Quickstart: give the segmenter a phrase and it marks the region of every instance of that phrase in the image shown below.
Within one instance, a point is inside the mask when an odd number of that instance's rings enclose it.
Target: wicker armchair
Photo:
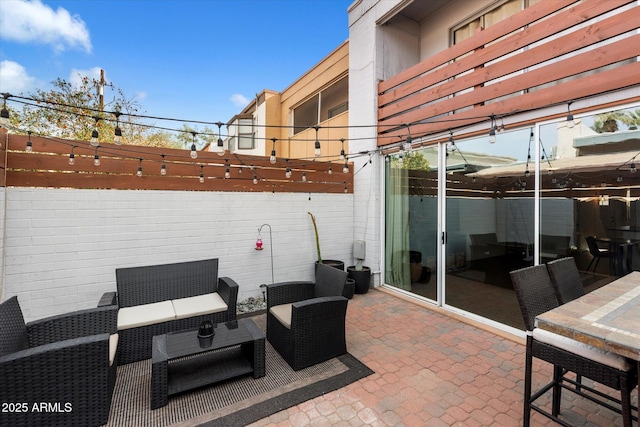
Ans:
[[[110,307],[95,308],[52,317],[25,324],[22,312],[16,296],[0,303],[0,322],[3,326],[0,336],[0,402],[17,405],[0,416],[0,426],[39,425],[93,426],[107,423],[116,376],[115,348],[117,343],[116,326],[118,308]]]
[[[547,263],[547,267],[557,300],[562,305],[585,294],[584,287],[579,274],[574,257],[567,257],[551,261]]]
[[[267,339],[294,370],[298,370],[346,353],[345,322],[348,299],[342,296],[347,278],[347,272],[318,263],[315,282],[285,282],[267,285]]]
[[[532,409],[563,425],[569,425],[566,421],[559,419],[561,396],[561,390],[564,388],[622,414],[624,426],[631,426],[633,417],[630,394],[637,382],[637,371],[636,364],[622,357],[534,327],[536,316],[557,307],[558,304],[547,269],[544,264],[513,271],[510,274],[527,330],[525,376],[523,426],[530,426],[530,413]],[[553,380],[532,395],[532,371],[533,357],[543,360],[553,365]],[[580,384],[566,376],[567,372],[572,372],[621,392],[621,400],[612,398],[590,387]],[[533,403],[549,389],[553,389],[552,408],[551,413]],[[616,402],[616,407],[609,402]]]

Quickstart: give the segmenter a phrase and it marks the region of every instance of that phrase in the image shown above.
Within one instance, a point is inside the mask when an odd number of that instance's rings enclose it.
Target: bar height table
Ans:
[[[570,302],[551,310],[536,317],[536,326],[540,328],[620,355],[636,361],[640,373],[640,272],[634,271],[606,285]],[[640,375],[638,387],[640,391]]]

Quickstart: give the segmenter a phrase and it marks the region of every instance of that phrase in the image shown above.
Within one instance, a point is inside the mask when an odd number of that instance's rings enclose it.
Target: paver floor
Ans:
[[[347,316],[347,350],[376,372],[348,386],[280,412],[252,424],[256,427],[281,426],[522,426],[525,351],[524,338],[512,338],[475,326],[380,290],[373,290],[350,299]],[[562,397],[561,413],[571,424],[585,426],[621,426],[621,416],[565,391]],[[551,376],[550,365],[534,359],[534,388],[548,381]],[[557,425],[539,414],[532,413],[531,426]],[[638,396],[635,389],[631,401],[637,406]]]

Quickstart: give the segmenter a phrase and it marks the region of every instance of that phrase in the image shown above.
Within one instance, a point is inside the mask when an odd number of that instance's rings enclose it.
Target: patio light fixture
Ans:
[[[166,171],[166,165],[164,160],[165,156],[164,154],[161,154],[162,160],[162,162],[160,174],[163,176],[165,176],[167,172]]]
[[[75,164],[75,159],[74,148],[78,147],[75,145],[74,144],[71,148],[71,152],[70,153],[68,162],[70,166]]]
[[[567,127],[571,129],[575,127],[575,123],[573,113],[572,115],[570,107],[573,102],[573,100],[572,100],[567,103],[567,105],[568,113],[566,119],[567,123]]]
[[[340,139],[342,146],[340,153],[340,160],[344,160],[345,158],[345,154],[344,145],[345,139],[343,138]]]
[[[225,154],[224,143],[221,137],[221,126],[224,124],[221,122],[217,122],[215,123],[218,127],[218,132],[219,136],[217,142],[217,152],[219,156],[223,156]]]
[[[292,171],[289,165],[289,159],[286,159],[287,164],[285,172],[285,176],[287,179],[291,178],[292,174]]]
[[[317,157],[321,155],[321,147],[320,142],[318,138],[318,132],[320,127],[316,125],[316,126],[312,127],[315,129],[316,135],[315,145],[314,154]]]
[[[195,145],[196,137],[197,133],[194,131],[192,131],[193,141],[191,147],[190,157],[195,160],[198,156],[196,149],[196,143]]]
[[[91,134],[90,144],[94,146],[98,146],[99,142],[99,138],[98,123],[100,119],[101,118],[96,116],[95,118],[94,116],[95,124],[94,128]]]
[[[203,170],[203,165],[200,165],[200,170],[199,181],[200,183],[204,183],[205,181]]]
[[[256,174],[254,173],[253,180],[253,184],[255,184],[253,185],[258,184],[258,178]]]
[[[277,159],[276,158],[275,143],[276,145],[277,138],[271,138],[272,142],[273,141],[272,151],[271,152],[270,158],[269,160],[271,164],[275,164]]]
[[[120,110],[115,112],[113,113],[116,117],[116,125],[114,131],[114,143],[117,145],[121,145],[123,141],[122,140],[122,131],[120,127],[119,126],[119,118],[121,114]]]
[[[407,127],[408,134],[406,139],[402,145],[403,150],[406,151],[410,151],[412,148],[412,138],[410,133],[410,129],[408,124],[404,125]]]
[[[101,163],[100,158],[98,154],[98,150],[99,146],[96,146],[95,150],[94,159],[94,165],[96,166],[100,166]]]
[[[139,165],[136,174],[137,177],[142,177],[143,173],[142,168],[142,158],[139,159]]]
[[[631,163],[630,168],[630,172],[632,173],[636,173],[637,171],[637,167],[636,169],[635,163]]]
[[[10,124],[10,118],[6,103],[7,99],[11,96],[9,93],[2,93],[3,99],[4,99],[3,104],[3,106],[0,112],[0,126],[1,126],[7,129]]]
[[[228,161],[229,160],[225,160],[226,164],[225,169],[225,173],[224,177],[225,179],[229,179],[230,177],[230,167]]]
[[[343,168],[343,173],[349,173],[349,169],[348,164],[346,158],[345,161]]]
[[[496,141],[496,131],[495,118],[493,114],[489,117],[491,118],[491,123],[490,121],[491,126],[489,132],[489,137],[488,142],[493,145]]]
[[[31,136],[32,132],[30,131],[28,131],[28,142],[27,140],[25,151],[30,153],[31,151],[32,153],[32,145]]]

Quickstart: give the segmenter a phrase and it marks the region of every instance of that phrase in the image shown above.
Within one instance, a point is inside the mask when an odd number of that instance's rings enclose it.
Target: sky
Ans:
[[[122,90],[127,98],[136,100],[142,108],[139,113],[151,116],[210,122],[226,122],[239,112],[263,89],[282,91],[349,38],[347,8],[354,0],[44,0],[0,0],[0,92],[18,95],[51,88],[51,82],[59,78],[74,83],[80,74],[99,79],[100,69],[104,70],[107,83]],[[105,102],[117,95],[110,87],[105,87]]]

